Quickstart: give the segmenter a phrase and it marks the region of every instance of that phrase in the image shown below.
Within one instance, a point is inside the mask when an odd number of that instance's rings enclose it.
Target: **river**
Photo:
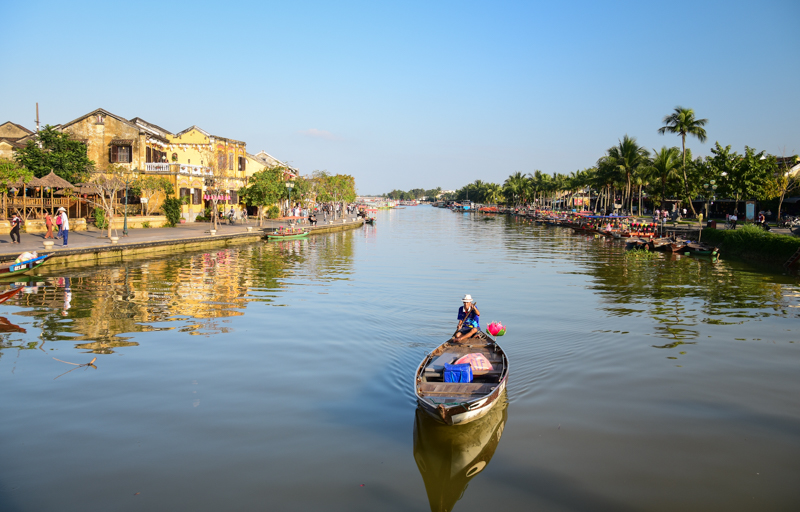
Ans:
[[[412,511],[563,510],[797,510],[800,505],[800,289],[797,276],[762,272],[740,263],[680,257],[630,260],[619,244],[513,218],[472,215],[422,206],[379,212],[375,226],[292,241],[261,243],[99,267],[75,266],[25,282],[26,290],[0,306],[0,388],[3,397],[0,427],[0,511],[221,510]],[[510,358],[507,400],[475,426],[443,427],[417,414],[411,379],[423,356],[453,333],[461,297],[468,292],[476,299],[483,325],[496,320],[507,325],[507,334],[498,340]]]

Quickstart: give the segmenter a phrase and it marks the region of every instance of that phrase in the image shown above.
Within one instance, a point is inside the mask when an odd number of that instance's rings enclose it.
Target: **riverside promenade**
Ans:
[[[333,221],[321,221],[315,226],[296,224],[294,219],[285,219],[264,220],[260,227],[258,220],[252,219],[245,223],[239,222],[231,225],[226,222],[219,224],[215,234],[211,235],[212,224],[205,222],[179,224],[171,228],[146,228],[128,229],[128,236],[123,236],[122,229],[112,231],[112,236],[118,236],[118,242],[114,245],[107,235],[107,230],[99,230],[91,225],[86,231],[70,231],[68,244],[65,248],[61,239],[55,239],[51,249],[44,248],[44,233],[21,233],[21,244],[12,244],[9,235],[0,235],[0,262],[14,261],[20,253],[37,251],[39,255],[50,254],[54,256],[42,268],[43,272],[48,267],[70,262],[121,260],[127,257],[141,257],[151,254],[190,251],[256,241],[264,237],[265,233],[280,227],[288,227],[292,225],[310,230],[311,234],[356,229],[363,225],[363,220],[350,215]]]

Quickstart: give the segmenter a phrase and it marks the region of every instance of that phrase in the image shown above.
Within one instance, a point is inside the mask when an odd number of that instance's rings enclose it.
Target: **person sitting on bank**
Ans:
[[[467,294],[462,300],[463,306],[459,308],[458,315],[458,324],[454,339],[457,342],[472,338],[480,328],[479,321],[480,313],[476,307],[471,295]]]
[[[313,226],[314,224],[315,226],[317,222],[316,215],[312,213],[308,217],[309,224]]]

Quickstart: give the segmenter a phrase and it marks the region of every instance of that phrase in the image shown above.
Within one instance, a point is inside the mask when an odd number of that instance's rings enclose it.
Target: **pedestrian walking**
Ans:
[[[63,207],[57,211],[56,216],[55,222],[57,226],[58,231],[56,237],[56,238],[61,239],[62,235],[62,220],[60,214],[60,213],[63,208]]]
[[[11,222],[11,229],[10,234],[12,243],[20,244],[20,234],[21,218],[14,212]]]
[[[46,212],[45,217],[45,222],[47,230],[47,232],[44,238],[47,239],[52,239],[54,238],[53,231],[53,221],[52,217],[49,212]]]
[[[63,243],[62,246],[68,246],[69,222],[68,217],[65,208],[62,207],[58,209],[59,218],[61,222],[60,225],[61,235],[63,239]]]

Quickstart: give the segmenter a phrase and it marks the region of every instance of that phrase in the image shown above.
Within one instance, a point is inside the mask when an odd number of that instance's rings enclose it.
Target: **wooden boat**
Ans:
[[[365,218],[364,221],[367,224],[374,224],[376,219],[374,218]]]
[[[309,231],[286,231],[280,232],[276,230],[272,233],[267,233],[266,236],[268,240],[285,240],[305,238],[309,233]]]
[[[51,254],[45,254],[32,259],[16,263],[15,262],[0,264],[0,280],[9,278],[23,274],[40,267],[53,255]]]
[[[492,459],[504,430],[508,415],[506,398],[504,393],[499,400],[499,404],[483,417],[466,425],[454,427],[447,426],[431,417],[419,408],[416,409],[413,436],[413,454],[424,483],[430,506],[432,512],[452,511],[455,505],[464,495],[470,481],[485,469]]]
[[[650,242],[651,240],[643,238],[629,238],[626,242],[626,250],[643,250],[647,251],[651,250]]]
[[[673,239],[666,237],[651,239],[649,242],[650,250],[665,252],[670,248],[672,243],[673,243]]]
[[[467,423],[487,414],[497,402],[500,395],[506,387],[509,367],[506,355],[491,336],[479,330],[473,337],[463,342],[453,342],[452,338],[441,345],[426,356],[416,371],[414,385],[418,404],[425,412],[449,425],[455,425]],[[444,364],[451,364],[459,358],[470,353],[481,353],[489,360],[493,367],[491,371],[475,371],[472,383],[456,383],[444,382]]]
[[[687,242],[679,252],[682,254],[703,255],[710,256],[714,258],[719,256],[719,252],[718,248],[705,243],[697,242]]]

